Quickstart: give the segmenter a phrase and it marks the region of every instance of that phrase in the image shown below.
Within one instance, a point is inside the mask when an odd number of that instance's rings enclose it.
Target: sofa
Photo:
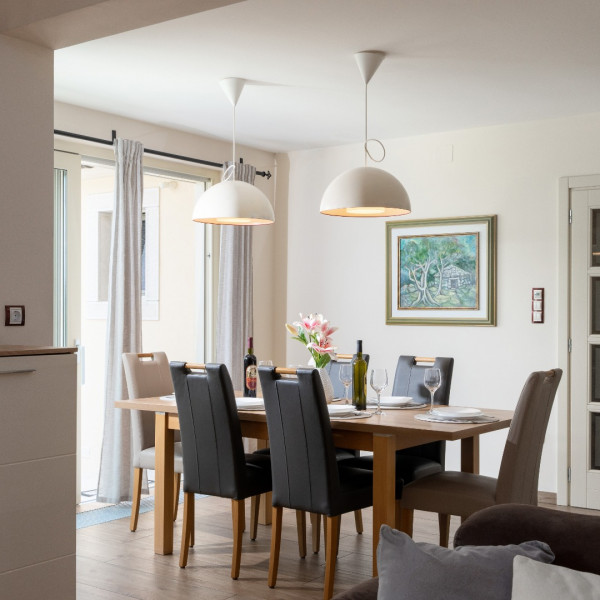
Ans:
[[[498,546],[515,545],[534,540],[546,543],[554,554],[551,569],[554,565],[576,571],[600,575],[600,516],[580,514],[528,505],[506,504],[486,508],[470,516],[458,529],[454,538],[454,547],[479,546]],[[376,576],[334,596],[334,600],[378,600],[379,581]],[[597,595],[587,596],[595,598],[600,596],[600,587]],[[400,560],[397,570],[401,570]],[[406,597],[399,593],[398,598]]]

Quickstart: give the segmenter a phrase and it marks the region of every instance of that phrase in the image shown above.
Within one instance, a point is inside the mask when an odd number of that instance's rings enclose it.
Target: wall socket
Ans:
[[[5,326],[24,326],[25,322],[25,305],[5,305]]]

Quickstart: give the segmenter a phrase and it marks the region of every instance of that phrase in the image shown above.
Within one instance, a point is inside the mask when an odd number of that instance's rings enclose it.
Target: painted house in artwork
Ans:
[[[462,269],[454,265],[449,265],[443,269],[442,276],[442,289],[456,289],[471,284],[471,275]]]

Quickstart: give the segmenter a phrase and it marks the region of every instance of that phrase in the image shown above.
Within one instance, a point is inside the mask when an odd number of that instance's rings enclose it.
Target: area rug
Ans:
[[[82,512],[76,514],[76,529],[80,529],[124,518],[130,518],[131,512],[131,502],[123,502],[118,504]],[[154,497],[150,496],[141,500],[140,505],[140,514],[154,510]],[[179,499],[180,505],[183,501],[183,493],[181,493]],[[202,498],[207,496],[195,494],[196,499]]]

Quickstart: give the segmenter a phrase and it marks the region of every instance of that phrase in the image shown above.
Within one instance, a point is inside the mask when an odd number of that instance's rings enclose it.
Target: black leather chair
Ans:
[[[170,362],[171,370],[179,416],[183,454],[184,490],[184,512],[180,559],[180,567],[186,567],[188,556],[188,549],[194,525],[194,492],[232,499],[233,520],[233,551],[231,577],[236,580],[239,575],[243,534],[245,522],[245,498],[252,497],[250,537],[253,541],[256,537],[260,494],[271,491],[271,470],[269,454],[244,454],[241,431],[232,382],[226,366],[221,364],[207,364],[204,372],[195,372],[186,367],[186,363]]]
[[[326,564],[324,594],[325,600],[331,598],[333,590],[335,565],[338,543],[340,515],[372,505],[372,471],[345,466],[345,460],[337,461],[329,417],[320,377],[315,369],[297,369],[297,377],[283,378],[274,367],[259,367],[259,375],[263,392],[270,441],[273,482],[273,510],[271,552],[268,583],[271,588],[276,585],[282,522],[282,508],[290,508],[324,515],[326,519]]]
[[[441,384],[434,397],[435,404],[448,405],[452,378],[454,359],[444,357],[417,359],[417,357],[401,355],[398,360],[392,391],[392,395],[412,397],[415,402],[429,404],[431,400],[430,394],[423,382],[425,369],[435,367],[441,370]],[[443,471],[445,467],[445,441],[437,441],[397,451],[396,456],[396,479],[402,479],[405,485],[418,479]],[[373,469],[373,462],[372,455],[353,459],[350,464],[359,468]]]

